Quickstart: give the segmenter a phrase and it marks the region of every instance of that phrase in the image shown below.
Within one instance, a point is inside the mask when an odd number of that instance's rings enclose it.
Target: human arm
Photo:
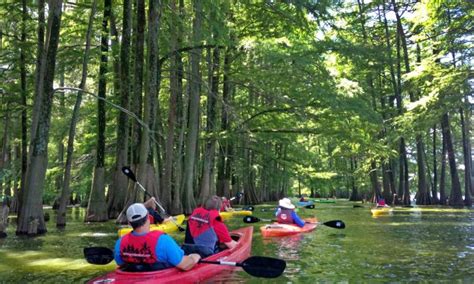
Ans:
[[[160,238],[156,247],[156,254],[159,260],[166,262],[182,270],[189,270],[200,260],[200,256],[197,254],[184,255],[184,252],[170,236],[163,234]]]
[[[295,224],[299,226],[299,227],[303,227],[305,225],[305,221],[300,218],[295,211],[292,211],[292,218]]]
[[[237,242],[232,239],[226,226],[220,219],[216,219],[214,222],[213,226],[214,230],[215,231],[218,238],[219,243],[223,243],[224,244],[230,249],[234,248],[237,244]]]
[[[120,255],[120,245],[122,238],[119,238],[116,242],[114,248],[114,259],[117,264],[118,265],[120,266],[124,264],[125,263],[122,259]]]

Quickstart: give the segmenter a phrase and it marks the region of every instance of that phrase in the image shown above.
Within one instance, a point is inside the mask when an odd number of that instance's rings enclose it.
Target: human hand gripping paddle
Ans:
[[[129,178],[134,182],[143,190],[145,194],[151,198],[153,196],[149,193],[146,190],[137,180],[135,175],[132,170],[129,167],[125,166],[123,167],[122,168],[122,172]],[[186,230],[177,223],[176,222],[172,216],[170,216],[157,200],[154,198],[153,199],[155,203],[158,207],[159,207],[163,214],[169,217],[171,217],[170,219],[178,228],[180,232],[184,232]]]
[[[267,278],[275,278],[280,276],[284,271],[286,267],[286,263],[283,259],[259,256],[252,256],[241,262],[219,261],[200,260],[199,263],[234,266],[238,267],[242,267],[244,271],[253,276]],[[84,249],[84,255],[88,263],[100,265],[104,265],[110,263],[114,259],[113,252],[111,249],[104,247],[88,247]]]
[[[319,222],[316,224],[320,224],[333,228],[340,229],[344,229],[345,227],[345,223],[341,220],[332,220],[322,223],[324,222]],[[246,223],[254,223],[263,221],[264,222],[272,222],[276,220],[265,219],[261,219],[257,217],[253,216],[246,216],[243,218],[243,222]]]

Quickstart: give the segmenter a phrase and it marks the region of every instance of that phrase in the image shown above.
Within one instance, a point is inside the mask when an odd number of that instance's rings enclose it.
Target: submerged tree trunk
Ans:
[[[464,111],[461,107],[460,113],[462,132],[462,136],[463,154],[465,167],[464,171],[465,175],[464,176],[465,188],[464,193],[465,191],[465,205],[471,207],[472,203],[471,193],[474,189],[473,188],[473,183],[471,177],[471,149],[469,132],[469,127],[466,123],[466,120],[464,116]]]
[[[62,227],[66,226],[66,209],[70,194],[70,184],[72,161],[72,156],[74,149],[74,142],[76,131],[76,125],[78,120],[80,107],[82,100],[82,93],[80,90],[77,95],[70,124],[66,155],[66,162],[64,166],[64,174],[62,184],[62,190],[59,203],[59,207],[57,214],[56,227]],[[82,74],[81,81],[79,85],[79,89],[85,89],[88,70],[88,63],[93,21],[96,10],[96,0],[94,0],[91,11],[86,36],[86,44],[83,57],[82,68]]]
[[[128,115],[124,112],[120,112],[118,116],[117,127],[117,135],[116,158],[113,174],[113,179],[112,184],[109,190],[108,201],[108,212],[109,218],[118,218],[124,207],[126,199],[128,186],[128,180],[121,170],[123,166],[129,165],[128,154],[128,131]],[[130,77],[129,57],[130,51],[131,25],[131,10],[132,5],[130,0],[124,0],[123,9],[123,27],[122,40],[120,54],[120,105],[122,108],[129,109]],[[114,25],[111,30],[115,33]]]
[[[105,141],[106,119],[105,99],[106,97],[106,81],[108,58],[108,36],[109,32],[108,25],[111,13],[111,0],[104,0],[104,16],[102,24],[101,49],[101,57],[99,70],[98,103],[98,107],[97,126],[98,124],[97,136],[96,164],[94,170],[92,186],[85,218],[85,221],[90,222],[100,222],[108,220],[107,208],[105,200]]]
[[[47,45],[47,50],[45,64],[45,73],[44,75],[42,103],[38,117],[38,126],[35,133],[33,146],[30,163],[28,167],[26,179],[26,186],[18,218],[17,234],[22,234],[35,235],[47,232],[44,220],[42,202],[42,198],[48,159],[48,148],[51,113],[53,91],[53,85],[56,61],[56,56],[59,40],[60,24],[61,26],[62,0],[51,0],[49,4],[49,19],[48,21],[49,41]]]
[[[200,67],[201,51],[200,49],[193,49],[190,53],[191,72],[190,89],[189,115],[188,132],[186,147],[184,182],[185,197],[184,198],[184,209],[185,213],[190,214],[196,205],[193,188],[194,187],[195,167],[195,161],[198,155],[197,148],[200,113],[200,101],[201,79]],[[198,0],[193,0],[193,6],[195,15],[193,21],[193,43],[198,45],[201,41],[201,24],[203,16],[202,11],[202,3]]]
[[[453,143],[452,140],[449,122],[448,114],[446,112],[442,118],[442,124],[443,136],[446,137],[446,147],[447,151],[451,177],[451,183],[452,187],[451,192],[449,199],[449,205],[454,206],[461,206],[464,204],[462,198],[462,194],[458,175]]]
[[[443,205],[447,205],[447,199],[445,186],[446,176],[446,162],[447,150],[446,141],[447,137],[443,134],[442,139],[442,151],[441,160],[440,179],[440,183],[439,187],[440,193],[440,204]]]

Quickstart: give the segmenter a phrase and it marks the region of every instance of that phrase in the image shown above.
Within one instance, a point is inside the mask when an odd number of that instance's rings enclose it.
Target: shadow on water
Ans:
[[[469,283],[474,283],[474,232],[473,227],[474,209],[458,209],[429,206],[409,208],[395,208],[392,214],[373,218],[369,206],[353,208],[354,203],[337,200],[337,203],[317,204],[315,209],[301,209],[297,212],[304,217],[312,217],[317,214],[318,219],[324,221],[339,219],[345,222],[347,228],[340,230],[320,225],[314,232],[290,237],[262,239],[259,228],[265,223],[252,223],[255,228],[251,254],[286,259],[287,267],[283,275],[275,279],[265,279],[252,277],[240,269],[217,275],[204,283],[303,283],[326,282],[431,282],[435,281]],[[103,246],[112,248],[117,237],[117,225],[113,222],[84,224],[83,220],[84,216],[84,208],[68,208],[68,224],[65,229],[60,230],[55,227],[56,213],[50,209],[46,210],[50,215],[47,234],[33,238],[19,237],[15,236],[14,222],[10,222],[7,232],[9,237],[0,240],[0,282],[15,283],[81,283],[115,268],[113,263],[104,266],[90,265],[83,259],[82,248],[92,246]],[[241,218],[235,218],[227,221],[230,229],[249,225],[243,223]],[[272,211],[262,211],[258,207],[253,214],[260,218],[272,218]],[[177,232],[169,234],[179,243],[183,241],[185,234]],[[266,207],[275,206],[269,203]]]

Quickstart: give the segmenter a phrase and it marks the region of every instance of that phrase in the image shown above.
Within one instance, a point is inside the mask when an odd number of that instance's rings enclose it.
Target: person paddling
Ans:
[[[219,214],[219,209],[221,208],[222,202],[220,197],[214,195],[206,199],[204,205],[195,209],[188,220],[184,245],[182,247],[186,253],[199,253],[203,258],[218,252],[220,248],[218,244],[223,244],[226,248],[233,249],[238,243],[232,239],[226,226],[223,222]]]
[[[172,217],[163,218],[156,209],[156,201],[154,197],[149,198],[144,204],[149,214],[148,216],[150,220],[150,224],[161,224],[164,222],[172,221],[171,220]]]
[[[385,199],[383,197],[379,197],[381,198],[378,198],[376,206],[378,208],[384,207],[388,207],[390,206],[385,203]]]
[[[199,254],[194,254],[184,255],[184,252],[171,237],[161,231],[150,231],[150,222],[148,210],[142,203],[134,203],[127,209],[126,213],[127,219],[134,230],[118,239],[115,245],[114,254],[114,258],[116,262],[123,270],[130,271],[150,271],[159,270],[171,267],[176,267],[182,270],[190,270],[201,258]]]
[[[279,201],[279,206],[275,214],[277,218],[278,223],[287,224],[295,224],[300,227],[304,227],[305,221],[301,219],[295,211],[295,206],[290,202],[292,201],[288,198],[284,198],[280,200]]]
[[[222,212],[230,212],[235,210],[231,207],[230,200],[223,196],[222,199],[222,204],[220,210]]]

